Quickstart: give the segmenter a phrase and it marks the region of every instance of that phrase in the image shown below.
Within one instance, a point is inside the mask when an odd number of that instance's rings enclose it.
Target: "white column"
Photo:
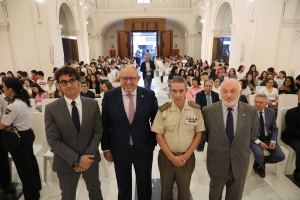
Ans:
[[[0,72],[5,72],[9,71],[9,70],[14,72],[15,70],[13,65],[13,61],[11,51],[9,40],[8,31],[9,27],[9,23],[7,22],[1,22],[0,25],[0,52],[1,68]]]

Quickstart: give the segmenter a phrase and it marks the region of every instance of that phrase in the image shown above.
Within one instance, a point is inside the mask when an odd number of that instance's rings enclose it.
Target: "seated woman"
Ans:
[[[180,69],[178,75],[181,76],[186,79],[185,70],[184,69]]]
[[[275,83],[274,79],[270,78],[267,78],[266,81],[267,86],[260,89],[258,93],[261,94],[265,94],[268,98],[268,107],[274,109],[275,111],[276,116],[277,116],[278,102],[279,96],[278,89],[273,87],[274,81]]]
[[[31,98],[32,93],[31,84],[29,79],[26,79],[24,82],[24,86],[23,86],[25,90],[27,90],[28,93]]]
[[[44,90],[48,93],[49,97],[56,89],[56,88],[54,84],[54,78],[52,77],[48,77],[47,81],[47,85],[45,85]]]
[[[279,92],[280,96],[282,94],[296,94],[298,97],[298,105],[300,102],[299,94],[299,90],[296,85],[295,87],[294,78],[291,76],[287,76],[289,77],[286,77],[284,82],[282,86],[279,88]]]
[[[48,95],[47,92],[42,89],[38,83],[32,83],[31,87],[32,91],[32,98],[36,99],[35,100],[36,110],[39,110],[37,111],[42,112],[42,100],[44,99],[48,99]]]
[[[101,94],[100,89],[100,83],[97,79],[96,75],[95,74],[91,74],[90,82],[89,87],[89,89],[95,89],[96,91],[96,95],[94,96],[99,97],[100,97],[100,92]]]
[[[246,81],[247,85],[250,89],[252,94],[255,94],[256,90],[256,88],[254,78],[252,74],[253,73],[248,73],[246,76]]]
[[[61,98],[63,95],[63,93],[59,85],[59,83],[56,83],[56,89],[53,93],[52,91],[51,97],[52,95],[52,98]]]
[[[173,67],[170,74],[168,78],[168,84],[169,82],[168,86],[169,85],[171,81],[173,78],[173,77],[177,76],[178,68],[179,67],[174,66]]]
[[[266,83],[266,79],[274,79],[274,77],[272,73],[267,73],[267,76],[265,80],[261,82],[263,83],[260,84],[260,86],[266,86],[267,84]],[[278,87],[277,83],[274,81],[273,87],[277,89]]]
[[[192,85],[193,83],[192,88],[191,86],[188,90],[187,97],[188,97],[188,101],[194,101],[194,98],[197,93],[203,90],[203,87],[200,86],[200,82],[199,79],[197,79],[196,77],[192,79]]]
[[[282,86],[285,80],[286,76],[286,72],[284,71],[280,71],[278,77],[274,78],[275,82],[277,83],[278,87]]]
[[[246,80],[239,80],[240,84],[241,84],[242,94],[243,95],[247,96],[246,97],[248,102],[249,102],[249,95],[251,94],[251,90],[250,89],[247,85],[247,84]]]
[[[265,71],[264,70],[261,74],[260,78],[259,76],[258,79],[260,81],[264,81],[267,77],[267,72]]]
[[[104,93],[109,90],[113,89],[113,88],[112,84],[108,81],[103,81],[102,86],[103,91],[100,95],[101,99],[99,102],[100,108],[100,114],[102,117],[102,101],[104,97]]]
[[[220,83],[221,81],[219,77],[217,76],[216,75],[213,79],[213,84],[212,91],[213,91],[219,94],[220,97]]]
[[[244,79],[245,75],[246,75],[245,68],[243,65],[240,65],[236,73],[237,79],[237,80],[241,80]]]
[[[187,88],[191,87],[192,85],[191,84],[192,80],[191,82],[191,78],[188,74],[186,79],[187,81]]]

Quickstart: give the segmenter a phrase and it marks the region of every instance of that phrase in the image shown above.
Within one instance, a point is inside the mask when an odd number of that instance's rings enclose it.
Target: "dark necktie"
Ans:
[[[263,142],[265,141],[265,133],[264,120],[262,114],[262,112],[260,112],[260,135],[259,139]]]
[[[77,102],[73,101],[71,102],[73,103],[71,103],[73,107],[72,110],[72,119],[78,134],[79,134],[80,130],[80,122],[78,110],[75,103]]]
[[[233,140],[234,136],[234,127],[233,116],[231,110],[232,112],[232,108],[228,108],[228,111],[226,125],[226,133],[228,137],[228,139],[230,143],[231,144]]]

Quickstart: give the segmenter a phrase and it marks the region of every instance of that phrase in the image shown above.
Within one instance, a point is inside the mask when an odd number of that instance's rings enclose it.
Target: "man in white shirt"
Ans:
[[[42,71],[38,71],[37,74],[38,78],[37,82],[43,90],[46,85],[47,83],[46,77],[45,79],[44,74]]]
[[[275,110],[266,107],[268,97],[264,94],[258,94],[255,98],[255,107],[256,107],[259,119],[259,129],[258,133],[255,137],[251,139],[250,145],[250,149],[251,149],[255,157],[255,162],[253,166],[254,171],[259,174],[259,176],[263,178],[266,176],[265,169],[265,163],[277,163],[282,161],[286,158],[280,147],[277,143],[278,129],[276,122]],[[265,157],[263,150],[269,151],[271,155]]]

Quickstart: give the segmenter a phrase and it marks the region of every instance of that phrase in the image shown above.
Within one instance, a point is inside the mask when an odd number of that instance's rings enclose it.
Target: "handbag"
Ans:
[[[10,130],[4,130],[1,134],[1,141],[4,147],[9,151],[13,151],[17,149],[19,147],[20,143],[20,134],[19,136],[17,128],[14,127]]]

